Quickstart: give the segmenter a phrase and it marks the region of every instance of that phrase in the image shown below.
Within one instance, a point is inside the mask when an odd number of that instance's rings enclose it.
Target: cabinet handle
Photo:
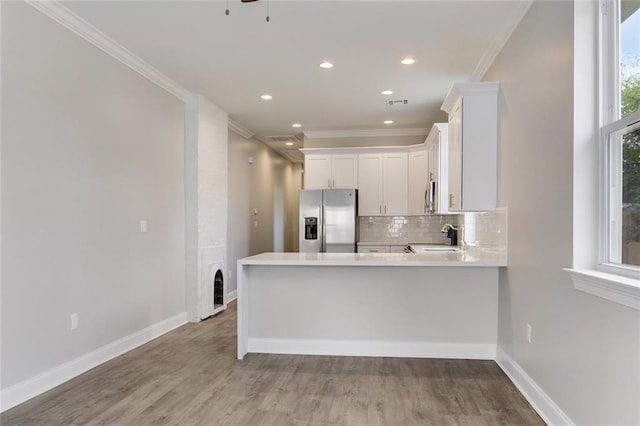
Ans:
[[[454,206],[454,196],[451,192],[449,195],[449,208],[453,208]]]
[[[335,180],[332,180],[332,188],[335,188]]]
[[[379,205],[379,213],[382,214],[382,207],[383,206]]]
[[[384,213],[387,214],[387,207],[385,204],[384,209]]]

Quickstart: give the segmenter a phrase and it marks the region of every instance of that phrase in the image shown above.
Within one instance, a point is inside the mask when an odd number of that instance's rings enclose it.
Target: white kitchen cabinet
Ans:
[[[359,209],[359,215],[363,216],[394,215],[403,215],[407,213],[407,193],[408,183],[407,168],[408,156],[407,152],[395,152],[391,153],[362,153],[358,155]]]
[[[499,82],[483,82],[481,83],[462,83],[453,85],[441,108],[449,114],[448,127],[449,134],[448,207],[450,211],[491,210],[496,209],[497,199],[497,156],[498,98]]]
[[[334,154],[331,159],[332,169],[332,188],[339,189],[347,189],[358,188],[358,181],[357,183],[358,175],[357,171],[358,169],[358,159],[357,154]]]
[[[409,152],[408,157],[408,214],[413,215],[418,215],[427,213],[427,196],[430,178],[428,169],[430,153],[427,148],[421,145],[420,149]]]
[[[358,244],[357,248],[357,252],[360,253],[390,253],[390,246],[388,245],[370,245]]]
[[[434,123],[424,143],[416,148],[410,148],[409,157],[408,204],[408,213],[418,215],[428,213],[435,213],[442,214],[448,212],[448,127],[447,123]]]
[[[407,214],[407,201],[408,179],[407,173],[408,163],[408,154],[405,152],[396,152],[396,153],[383,154],[383,215],[403,215]]]
[[[375,153],[358,154],[358,180],[359,184],[358,201],[358,215],[363,216],[369,215],[374,216],[382,215],[382,198],[383,194],[382,177],[382,165],[383,161],[382,154]]]
[[[395,244],[385,245],[361,244],[359,243],[357,247],[357,252],[360,253],[405,253],[406,244]]]
[[[429,202],[427,208],[429,212],[440,214],[448,213],[449,185],[449,168],[448,127],[448,123],[435,123],[432,128],[425,142],[427,148],[428,168],[430,184],[429,191],[433,193],[428,195]]]
[[[351,153],[343,154],[305,154],[304,184],[304,189],[349,189],[358,187],[357,180],[358,172],[357,174],[358,165],[357,154]]]

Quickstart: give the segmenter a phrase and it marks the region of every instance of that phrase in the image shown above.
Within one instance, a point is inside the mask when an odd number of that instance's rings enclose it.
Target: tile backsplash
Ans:
[[[359,217],[359,224],[360,242],[393,243],[408,243],[413,242],[443,244],[449,244],[449,240],[445,235],[441,233],[441,229],[445,224],[449,223],[455,226],[458,224],[458,215],[426,215],[424,216],[365,216]]]
[[[440,231],[447,222],[457,227],[460,223],[465,229],[465,238],[468,244],[480,247],[495,248],[506,248],[507,240],[507,208],[502,208],[491,211],[462,213],[458,215],[392,216],[359,216],[359,241],[363,242],[397,244],[412,243],[450,244],[450,240]]]
[[[459,215],[459,223],[463,224],[465,228],[465,238],[467,243],[481,247],[494,248],[506,248],[507,242],[507,208],[500,208],[492,211],[466,213]]]

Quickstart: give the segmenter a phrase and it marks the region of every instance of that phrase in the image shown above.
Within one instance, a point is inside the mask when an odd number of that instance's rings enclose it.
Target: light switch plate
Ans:
[[[145,220],[140,220],[140,232],[142,233],[146,233],[147,231],[147,221]]]

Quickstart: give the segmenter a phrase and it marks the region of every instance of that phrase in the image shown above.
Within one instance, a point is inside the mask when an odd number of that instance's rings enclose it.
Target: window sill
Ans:
[[[582,291],[640,311],[640,281],[635,279],[598,271],[594,270],[587,270],[565,269],[570,275],[575,289]]]

